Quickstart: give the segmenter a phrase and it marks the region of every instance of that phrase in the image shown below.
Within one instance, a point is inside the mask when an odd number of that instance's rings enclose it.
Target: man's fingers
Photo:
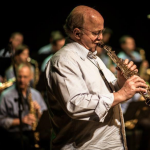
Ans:
[[[143,79],[136,75],[134,75],[128,79],[128,82],[135,82],[133,83],[139,82],[146,83]]]
[[[143,88],[147,89],[148,87],[149,86],[145,84],[140,82],[138,82],[135,84],[136,88]]]
[[[125,63],[127,65],[129,62],[128,58],[127,60],[126,58],[124,61],[124,65]]]
[[[136,88],[136,92],[138,93],[142,92],[143,93],[147,93],[147,90],[143,88]]]
[[[128,61],[130,60],[126,59],[124,60],[124,64],[126,64],[129,70],[130,68],[131,71],[136,70],[137,73],[139,71],[135,69],[137,69],[137,67],[134,63],[133,61]]]
[[[133,71],[138,67],[135,65],[134,65],[130,67],[130,70]]]
[[[138,69],[135,69],[134,72],[137,73],[138,73]]]
[[[136,78],[133,80],[136,84],[136,82],[140,82],[146,84],[146,83],[142,78],[138,77],[139,78]]]

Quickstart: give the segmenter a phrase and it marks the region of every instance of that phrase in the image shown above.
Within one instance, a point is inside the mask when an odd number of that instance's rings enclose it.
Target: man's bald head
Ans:
[[[81,28],[86,24],[94,25],[97,20],[99,20],[99,23],[103,24],[104,21],[102,15],[96,10],[88,6],[81,5],[76,7],[71,11],[71,12],[67,18],[66,21],[66,25],[65,23],[64,27],[66,34],[70,35],[76,27],[77,28]]]

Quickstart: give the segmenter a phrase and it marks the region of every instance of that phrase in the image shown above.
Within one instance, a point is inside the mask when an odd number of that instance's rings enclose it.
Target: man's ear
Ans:
[[[82,34],[81,30],[77,28],[76,27],[73,31],[73,34],[76,39],[80,39]]]

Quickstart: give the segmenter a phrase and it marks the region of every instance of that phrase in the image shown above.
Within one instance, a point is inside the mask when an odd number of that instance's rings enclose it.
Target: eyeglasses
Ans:
[[[88,31],[92,33],[92,35],[98,38],[100,35],[101,34],[103,34],[105,30],[105,28],[102,30],[96,31],[94,32],[84,28],[81,28]]]

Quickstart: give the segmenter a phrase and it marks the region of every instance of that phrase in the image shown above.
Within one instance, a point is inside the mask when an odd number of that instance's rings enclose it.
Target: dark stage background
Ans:
[[[138,2],[126,1],[120,1],[119,3],[115,2],[103,1],[69,1],[68,3],[65,1],[60,1],[54,0],[56,1],[44,1],[34,2],[21,1],[16,3],[15,1],[11,2],[5,1],[5,4],[1,2],[0,9],[0,48],[4,48],[7,45],[10,34],[15,31],[21,31],[24,35],[24,43],[30,47],[31,53],[33,52],[36,53],[40,47],[45,45],[49,43],[49,35],[52,30],[60,30],[64,33],[63,29],[63,25],[67,16],[74,7],[78,5],[85,5],[93,7],[99,11],[103,16],[105,20],[105,27],[110,27],[114,32],[110,42],[113,47],[117,52],[119,49],[119,38],[124,34],[129,34],[134,37],[136,41],[136,45],[145,49],[146,53],[147,59],[150,60],[150,40],[149,36],[150,32],[150,19],[147,18],[147,16],[150,12],[148,1],[146,2],[142,1]]]

